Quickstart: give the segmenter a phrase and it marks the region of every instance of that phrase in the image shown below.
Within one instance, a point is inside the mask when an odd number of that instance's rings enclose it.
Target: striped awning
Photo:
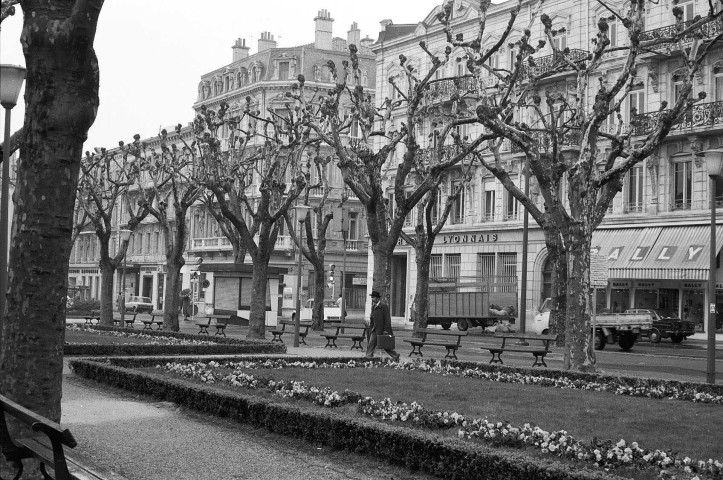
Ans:
[[[695,225],[691,226],[653,227],[597,230],[593,235],[592,247],[598,246],[600,251],[608,260],[610,278],[625,279],[688,280],[708,280],[709,275],[710,249],[710,226]],[[723,247],[723,226],[718,225],[716,232],[716,253]]]

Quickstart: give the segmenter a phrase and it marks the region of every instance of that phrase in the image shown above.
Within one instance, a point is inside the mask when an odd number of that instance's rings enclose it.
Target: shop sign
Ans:
[[[659,282],[647,281],[636,281],[635,284],[635,288],[648,289],[658,289],[659,287]]]
[[[683,288],[686,289],[704,289],[707,283],[703,282],[684,282],[683,284]]]
[[[723,283],[716,283],[716,289],[719,290],[723,290]]]
[[[632,286],[630,281],[612,281],[611,284],[612,288],[617,289],[628,289]]]
[[[446,235],[442,236],[442,244],[479,243],[490,243],[498,241],[498,233],[493,233],[491,234],[473,234],[451,235]]]
[[[288,300],[294,299],[293,298],[293,289],[290,287],[285,287],[283,291],[283,299]]]
[[[608,277],[609,271],[606,256],[594,253],[590,257],[590,285],[594,287],[606,287],[608,282]]]
[[[354,278],[353,276],[352,283],[354,285],[367,285],[367,278],[364,276],[355,276]]]

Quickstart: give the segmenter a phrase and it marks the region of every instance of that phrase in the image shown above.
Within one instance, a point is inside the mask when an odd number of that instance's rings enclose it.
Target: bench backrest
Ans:
[[[510,338],[517,339],[538,340],[556,341],[558,337],[558,334],[548,334],[544,335],[538,334],[531,334],[509,333],[495,333],[495,338]]]
[[[286,325],[295,326],[295,321],[290,319],[283,319],[278,323],[281,325]],[[301,321],[300,323],[300,327],[304,327],[307,328],[312,326],[312,323],[308,321]]]
[[[421,333],[429,335],[434,335],[455,336],[467,336],[469,331],[455,331],[439,329],[429,328],[421,328],[414,330],[414,333]]]
[[[0,394],[0,408],[2,415],[0,415],[0,429],[4,429],[2,436],[7,432],[5,418],[5,414],[8,414],[21,422],[32,427],[33,430],[42,432],[53,438],[58,438],[63,444],[73,448],[77,445],[77,443],[70,431],[61,425],[46,418],[30,410]],[[4,441],[9,439],[2,439]]]

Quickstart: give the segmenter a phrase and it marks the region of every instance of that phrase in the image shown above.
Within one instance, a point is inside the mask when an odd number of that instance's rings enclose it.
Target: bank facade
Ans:
[[[710,185],[704,159],[695,153],[723,145],[723,63],[718,46],[694,81],[693,97],[703,90],[707,96],[677,123],[656,153],[629,171],[622,191],[617,195],[602,224],[593,235],[592,249],[608,263],[608,285],[597,290],[596,306],[622,312],[625,308],[664,308],[694,321],[698,331],[706,331],[707,303],[715,303],[723,313],[723,274],[716,268],[717,298],[709,300],[707,292],[710,244]],[[524,209],[483,166],[472,167],[472,182],[464,189],[436,243],[431,264],[431,277],[471,279],[516,275],[520,292],[523,268],[527,274],[525,307],[528,323],[543,299],[550,295],[551,270],[542,232],[530,218],[527,246],[523,245]],[[633,88],[622,103],[622,120],[611,117],[605,126],[606,132],[632,132],[632,138],[645,138],[664,101],[671,105],[681,84],[683,58],[677,46],[670,44],[642,55]],[[395,25],[391,20],[382,21],[382,31],[372,49],[377,55],[377,98],[394,96],[387,78],[403,78],[398,59],[402,53],[419,73],[427,73],[431,62],[418,44],[423,39],[431,52],[444,56],[445,36],[436,18],[437,8],[416,24]],[[570,60],[586,57],[600,17],[611,15],[600,5],[564,0],[544,4],[555,29],[566,28],[555,40],[567,47]],[[425,102],[443,110],[461,94],[465,94],[472,112],[480,91],[493,83],[492,78],[474,77],[466,70],[465,51],[453,48],[448,61],[431,83]],[[392,267],[392,312],[396,323],[409,323],[416,281],[415,250],[401,241],[396,248]],[[643,38],[656,38],[673,28],[672,1],[647,6]],[[492,5],[488,12],[483,47],[495,45],[507,23],[514,1]],[[476,3],[456,0],[453,10],[453,26],[467,38],[475,38],[479,19]],[[501,157],[515,184],[524,189],[524,153],[504,142]],[[568,95],[576,85],[574,76],[563,72],[549,77],[538,85],[538,95]],[[514,27],[507,43],[491,61],[498,68],[509,68],[515,56],[514,43],[523,33]],[[611,52],[599,74],[602,82],[613,82],[626,57]],[[707,13],[707,2],[679,2],[685,13],[685,21]],[[446,120],[432,116],[420,128],[422,141],[429,142],[430,133]],[[535,54],[538,69],[553,68],[552,50],[548,47]],[[612,23],[610,40],[619,47],[627,42],[624,27]],[[398,151],[387,168],[387,194],[393,202],[393,182]],[[525,2],[515,25],[527,26],[535,2]],[[545,208],[534,177],[530,179],[529,194],[540,208]],[[720,21],[702,26],[702,33],[709,38],[721,30]],[[453,171],[443,186],[443,194],[450,192],[462,173]],[[563,151],[575,155],[580,149],[573,135],[567,140]],[[536,45],[543,34],[538,18],[532,29],[531,44]],[[717,254],[723,244],[723,228],[719,214],[717,221]],[[473,138],[482,131],[477,124],[459,133]],[[717,180],[717,205],[722,204],[723,181]],[[394,111],[392,124],[404,121],[404,110]],[[611,2],[612,8],[623,10],[624,2]],[[421,143],[422,149],[431,147],[431,143]],[[522,264],[525,247],[528,261]]]

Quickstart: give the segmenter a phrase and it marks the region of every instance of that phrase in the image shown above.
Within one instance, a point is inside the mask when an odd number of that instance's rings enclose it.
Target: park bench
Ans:
[[[84,315],[85,322],[83,323],[86,325],[93,325],[95,320],[95,324],[99,324],[100,318],[99,312],[95,311],[91,311],[91,312]]]
[[[163,321],[164,313],[161,311],[152,311],[150,319],[141,319],[141,321],[144,325],[143,330],[152,330],[152,327],[154,324],[157,325],[157,330],[161,330],[163,327]],[[160,317],[160,320],[157,320],[156,317]]]
[[[269,331],[273,336],[271,341],[283,343],[282,336],[285,333],[289,333],[293,335],[295,331],[295,321],[288,319],[282,319],[274,330]],[[312,324],[310,321],[300,321],[299,338],[299,342],[306,345],[305,339],[308,334],[308,331]]]
[[[362,344],[363,340],[367,338],[368,334],[368,328],[366,324],[362,322],[344,321],[346,322],[336,322],[332,325],[330,330],[325,330],[320,333],[322,337],[326,338],[327,342],[324,348],[337,348],[336,341],[338,339],[348,338],[352,340],[352,350],[357,349],[363,350]]]
[[[123,320],[125,328],[133,328],[138,312],[134,311],[127,310],[124,315]],[[121,322],[121,318],[115,318],[114,316],[113,322],[115,326],[120,326]]]
[[[215,336],[220,335],[226,336],[225,329],[231,317],[227,315],[220,315],[210,314],[206,316],[208,322],[199,322],[195,324],[200,328],[198,334],[205,334],[209,336],[208,327],[213,326],[216,328]],[[216,320],[216,323],[212,325],[211,321]]]
[[[75,448],[77,443],[70,431],[62,426],[28,409],[0,394],[0,446],[8,463],[12,463],[17,470],[15,480],[23,475],[23,459],[36,458],[40,463],[40,469],[45,478],[59,480],[96,479],[99,480],[112,477],[100,470],[82,465],[75,460],[65,455],[64,447]],[[12,417],[21,423],[31,428],[32,432],[26,429],[22,430],[23,434],[17,438],[12,438],[7,427],[6,415]],[[112,478],[120,480],[126,480],[122,476],[115,474]],[[48,465],[53,470],[54,476],[50,476],[47,470]]]
[[[489,363],[498,363],[502,364],[501,355],[504,352],[515,352],[530,353],[534,356],[535,360],[532,366],[541,366],[548,367],[544,360],[546,355],[549,353],[550,343],[556,341],[558,336],[557,334],[540,335],[534,334],[508,333],[495,333],[494,337],[502,339],[501,345],[494,347],[481,347],[488,349],[493,356]],[[509,340],[530,340],[542,343],[528,346],[516,344],[511,344],[505,343]]]
[[[468,331],[457,331],[429,328],[417,328],[413,333],[413,337],[404,340],[412,345],[412,350],[408,356],[416,355],[423,356],[421,350],[421,346],[441,346],[446,348],[447,352],[444,358],[452,358],[457,359],[456,352],[461,345],[461,338],[468,335]],[[414,336],[416,334],[421,334],[421,337]]]

